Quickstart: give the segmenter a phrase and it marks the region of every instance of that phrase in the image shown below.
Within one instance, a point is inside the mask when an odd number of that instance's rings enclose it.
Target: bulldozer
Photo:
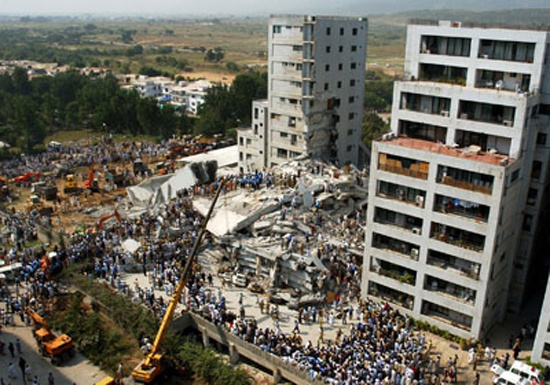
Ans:
[[[63,190],[65,194],[77,194],[80,192],[80,188],[77,185],[77,183],[75,179],[74,174],[67,174],[65,178],[65,185],[64,190]]]
[[[99,182],[97,178],[95,178],[95,172],[93,164],[90,168],[89,176],[88,180],[84,181],[84,187],[90,190],[90,192],[94,193],[95,192],[99,192]]]
[[[49,206],[45,206],[38,195],[31,195],[27,200],[27,212],[30,213],[35,210],[41,215],[49,215],[53,213],[53,209]]]
[[[196,256],[214,207],[224,184],[220,184],[203,223],[197,236],[190,255],[186,262],[178,284],[167,308],[151,349],[146,355],[144,359],[138,364],[132,372],[132,377],[134,381],[147,384],[152,384],[159,381],[165,372],[169,363],[164,354],[160,351],[160,347],[168,330],[174,314],[189,276],[192,272]]]
[[[49,357],[53,365],[58,365],[62,362],[72,358],[75,354],[75,348],[72,338],[64,334],[58,336],[51,331],[46,321],[36,312],[29,308],[27,312],[33,324],[33,335],[37,343],[40,353],[44,356]]]

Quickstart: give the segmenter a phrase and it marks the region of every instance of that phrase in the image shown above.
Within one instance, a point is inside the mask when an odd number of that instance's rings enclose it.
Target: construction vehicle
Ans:
[[[27,200],[27,209],[28,213],[30,213],[36,210],[40,215],[49,215],[53,213],[53,208],[49,206],[45,206],[38,195],[31,195]]]
[[[51,201],[56,199],[58,190],[56,186],[52,183],[48,183],[44,181],[40,181],[32,184],[32,188],[31,192],[46,200]]]
[[[67,194],[77,194],[80,192],[80,188],[77,185],[77,183],[73,174],[67,174],[65,178],[65,182],[64,193]]]
[[[114,169],[108,169],[105,173],[105,179],[116,188],[121,188],[124,184],[124,175],[121,173],[116,173],[118,172]]]
[[[95,172],[93,164],[90,168],[89,176],[88,180],[84,181],[84,187],[88,189],[93,193],[94,192],[99,192],[99,182],[95,176]]]
[[[108,220],[114,217],[115,218],[117,219],[119,223],[122,222],[122,219],[118,211],[115,209],[113,213],[105,216],[101,218],[97,225],[98,232],[99,230],[100,232],[103,228],[103,223]]]
[[[17,177],[13,179],[13,183],[18,184],[26,183],[31,182],[35,182],[40,180],[41,174],[39,173],[32,172],[28,172],[24,174]]]
[[[46,321],[37,313],[29,308],[28,307],[27,312],[33,324],[33,335],[38,345],[39,350],[42,355],[50,358],[52,364],[57,365],[71,358],[75,355],[75,348],[72,338],[64,334],[59,336],[58,336],[51,331]]]
[[[132,372],[132,377],[135,381],[147,384],[151,384],[160,378],[165,370],[166,364],[166,359],[160,351],[160,347],[167,332],[179,301],[193,267],[196,256],[210,218],[217,200],[220,194],[223,184],[220,184],[196,239],[189,257],[186,262],[178,284],[168,306],[158,331],[151,349],[140,363]]]
[[[117,381],[112,377],[108,376],[99,381],[94,383],[94,385],[113,385],[117,384]]]
[[[143,174],[144,174],[150,170],[148,168],[142,160],[138,158],[133,163],[133,169],[134,175]]]

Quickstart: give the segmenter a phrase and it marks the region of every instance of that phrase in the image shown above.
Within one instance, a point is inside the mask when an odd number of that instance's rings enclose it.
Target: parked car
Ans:
[[[245,275],[241,273],[238,273],[232,276],[232,282],[235,286],[240,287],[246,287],[247,285],[247,279]]]

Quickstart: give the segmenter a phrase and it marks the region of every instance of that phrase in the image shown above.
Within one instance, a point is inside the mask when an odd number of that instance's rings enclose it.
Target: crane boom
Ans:
[[[220,183],[208,212],[201,227],[192,249],[190,256],[187,260],[175,291],[171,299],[156,336],[150,352],[147,355],[143,362],[135,369],[133,374],[134,378],[137,377],[139,371],[145,368],[150,368],[158,365],[157,360],[159,350],[170,324],[186,284],[193,265],[193,262],[200,246],[202,238],[206,230],[207,225],[219,196],[223,187],[223,183]]]

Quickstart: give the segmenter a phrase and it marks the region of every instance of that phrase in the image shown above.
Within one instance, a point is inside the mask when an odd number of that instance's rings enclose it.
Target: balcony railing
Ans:
[[[387,289],[383,286],[372,282],[369,288],[369,294],[376,297],[388,302],[392,303],[407,309],[412,310],[414,303],[414,298],[411,296],[406,294],[402,294],[395,290]]]
[[[456,238],[451,237],[449,234],[434,232],[431,237],[440,241],[446,243],[459,247],[478,252],[483,252],[484,246],[483,244],[478,244],[470,242],[464,239]]]
[[[400,225],[392,221],[378,217],[375,216],[374,221],[377,223],[388,225],[401,229],[413,232],[414,234],[421,235],[422,231],[422,225],[416,225],[405,223],[402,225]]]
[[[427,262],[428,265],[435,266],[442,269],[449,270],[461,275],[477,280],[479,280],[479,270],[476,271],[473,265],[468,269],[462,268],[455,265],[447,261],[435,257],[429,256]]]
[[[420,195],[416,196],[418,197],[422,197],[420,198],[422,199],[418,198],[413,199],[408,196],[408,194],[404,194],[400,195],[396,193],[384,192],[379,191],[376,195],[379,197],[398,201],[417,206],[423,208],[424,206],[424,199],[425,198]]]
[[[481,193],[489,195],[493,194],[492,193],[492,186],[478,185],[465,181],[460,181],[453,178],[449,176],[445,176],[441,178],[438,178],[438,182],[450,186]]]
[[[447,207],[447,205],[440,203],[435,206],[434,210],[441,213],[460,216],[465,218],[472,219],[477,221],[486,222],[488,221],[488,216],[481,214],[477,214],[470,211],[460,206],[452,206],[452,208]]]
[[[437,286],[433,286],[430,284],[426,284],[424,288],[426,290],[440,294],[445,296],[450,297],[455,300],[466,303],[470,305],[473,305],[475,301],[475,295],[473,295],[464,289],[460,289],[449,283],[446,287],[442,288]]]
[[[428,180],[428,173],[423,171],[415,170],[408,169],[400,166],[385,164],[380,163],[379,168],[381,170],[393,173],[411,177],[419,179]]]
[[[400,272],[396,270],[386,269],[379,266],[371,266],[370,271],[389,278],[393,279],[402,283],[405,283],[414,286],[416,282],[416,278],[412,274],[405,272]]]
[[[373,241],[373,247],[378,249],[383,250],[405,256],[413,260],[418,261],[419,257],[419,250],[416,248],[409,248],[406,246],[402,246],[387,244],[377,241]]]

